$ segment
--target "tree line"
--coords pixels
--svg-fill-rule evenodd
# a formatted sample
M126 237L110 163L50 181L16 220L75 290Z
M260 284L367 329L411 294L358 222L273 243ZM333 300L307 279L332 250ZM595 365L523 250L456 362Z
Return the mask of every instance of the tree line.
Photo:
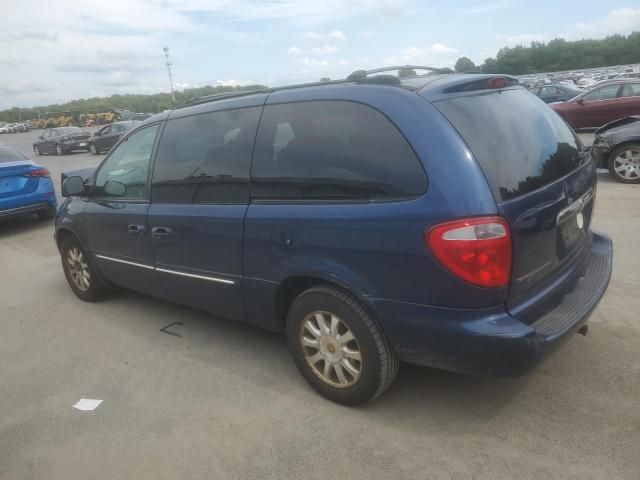
M257 90L267 88L258 84L237 87L227 86L206 86L198 88L193 88L175 92L175 106L170 93L160 93L147 95L135 94L121 95L117 94L106 97L98 97L74 100L63 104L54 104L29 108L14 108L0 112L0 121L7 122L17 122L36 119L49 113L60 112L72 112L87 113L115 109L123 109L141 113L155 113L191 102L204 96L241 91Z
M613 35L599 40L589 39L574 41L568 41L560 38L552 40L547 43L534 41L528 46L505 47L499 50L495 58L488 58L480 65L476 65L467 57L459 58L455 66L456 71L467 73L481 72L486 73L500 73L518 75L591 68L640 63L640 32L635 32L628 35Z

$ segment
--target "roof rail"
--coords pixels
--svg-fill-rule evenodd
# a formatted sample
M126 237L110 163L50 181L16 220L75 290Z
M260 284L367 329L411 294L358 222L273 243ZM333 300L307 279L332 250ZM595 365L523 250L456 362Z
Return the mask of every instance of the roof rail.
M241 91L228 92L200 97L201 98L182 104L178 108L189 107L223 99L240 97L248 95L266 93L271 93L282 90L286 90L319 86L333 85L357 82L393 84L398 83L397 77L389 75L379 76L377 80L366 78L371 74L407 68L408 69L415 69L428 70L434 73L445 74L454 72L451 69L412 65L406 65L402 66L397 66L381 68L366 71L362 70L355 71L345 79L332 80L288 85L262 89Z
M372 74L403 69L422 70L427 70L434 73L439 74L448 74L454 72L449 68L439 68L427 66L413 65L402 65L400 66L392 66L381 68L374 69L370 70L358 70L351 73L347 78L347 80L355 81L364 79Z

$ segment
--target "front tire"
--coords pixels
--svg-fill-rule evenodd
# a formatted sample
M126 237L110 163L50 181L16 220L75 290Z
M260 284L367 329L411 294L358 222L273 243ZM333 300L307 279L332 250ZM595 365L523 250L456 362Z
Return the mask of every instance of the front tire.
M61 247L61 255L62 265L68 284L77 296L81 299L88 302L94 302L99 300L104 297L107 291L106 287L101 282L97 272L90 259L75 237L69 236L63 240Z
M319 393L330 400L341 404L354 406L373 400L387 389L395 378L400 364L384 335L369 314L355 299L340 291L327 286L318 286L305 291L293 302L287 317L287 337L289 348L296 366L308 383Z
M63 145L58 144L57 146L56 144L56 153L59 157L60 156L64 154L64 150L62 146Z
M92 155L98 155L99 153L100 152L96 149L95 144L91 143L89 147L89 150Z
M640 183L640 143L628 143L613 150L609 159L608 166L610 174L618 181L623 183L636 184Z

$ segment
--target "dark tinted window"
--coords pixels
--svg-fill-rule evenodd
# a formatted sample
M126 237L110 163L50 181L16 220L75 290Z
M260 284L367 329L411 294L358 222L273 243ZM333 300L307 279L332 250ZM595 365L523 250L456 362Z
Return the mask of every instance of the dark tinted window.
M259 117L260 107L221 111L187 117L168 121L161 138L154 167L152 189L152 201L158 203L174 203L223 204L248 203L248 182L253 144Z
M566 175L582 164L586 157L582 152L582 146L570 129L556 113L535 97L521 88L492 93L460 97L435 103L438 109L445 115L466 141L485 174L497 200L508 200L540 188Z
M583 99L585 102L592 101L607 100L616 98L620 85L618 84L612 84L614 85L603 86L584 96Z
M420 163L410 146L393 124L384 115L369 107L351 102L327 101L316 101L267 106L263 113L257 138L252 175L252 198L299 199L374 199L397 198L420 195L426 190L426 179Z
M11 147L5 146L0 146L0 163L5 163L23 161L28 160L28 158L24 156L19 152Z

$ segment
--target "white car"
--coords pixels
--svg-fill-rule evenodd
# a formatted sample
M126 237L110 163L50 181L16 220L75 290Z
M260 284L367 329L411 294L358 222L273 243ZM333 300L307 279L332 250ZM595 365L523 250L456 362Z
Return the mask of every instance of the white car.
M13 125L15 124L8 124L1 127L0 128L0 134L9 133L13 133Z

